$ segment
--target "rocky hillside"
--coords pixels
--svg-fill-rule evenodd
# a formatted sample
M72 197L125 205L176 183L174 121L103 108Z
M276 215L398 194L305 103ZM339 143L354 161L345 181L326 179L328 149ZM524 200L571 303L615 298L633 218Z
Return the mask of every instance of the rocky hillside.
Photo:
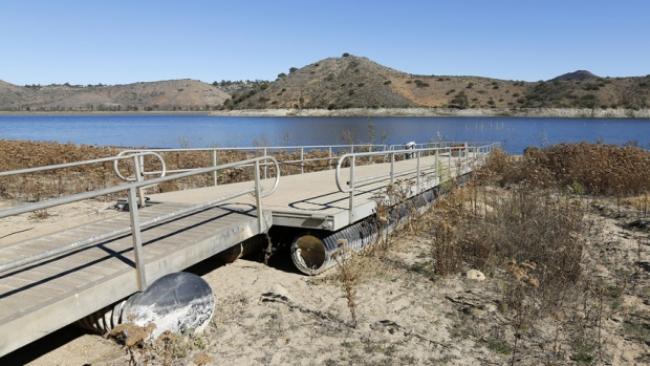
M617 78L601 77L585 70L568 73L546 81L530 82L467 76L414 75L380 65L366 58L347 54L337 58L328 58L300 68L293 67L286 73L280 73L275 81L223 81L209 84L189 79L107 86L100 85L90 86L53 85L47 86L18 86L0 81L0 110L11 111L106 111L179 110L308 109L393 108L433 108L511 110L524 108L639 109L650 108L650 76Z
M234 93L231 100L223 106L230 109L317 108L339 109L359 107L374 108L393 108L416 107L447 108L625 108L636 109L650 107L650 77L602 78L582 69L547 81L529 82L465 76L414 75L387 68L366 58L345 54L339 58L328 58L301 68L291 68L288 74L281 73L274 82L259 85L255 88Z
M391 85L393 79L398 77L401 73L373 62L367 59L353 56L347 56L339 58L328 58L306 66L300 69L291 68L288 74L280 73L276 81L242 93L234 94L232 99L225 107L244 108L325 108L334 109L358 107L408 107L417 106L414 102L398 92Z
M0 81L0 110L11 111L126 111L159 110L206 110L219 108L229 96L218 87L195 80L184 79L154 82L143 82L130 84L109 86L98 85L90 86L59 85L39 86L18 86Z

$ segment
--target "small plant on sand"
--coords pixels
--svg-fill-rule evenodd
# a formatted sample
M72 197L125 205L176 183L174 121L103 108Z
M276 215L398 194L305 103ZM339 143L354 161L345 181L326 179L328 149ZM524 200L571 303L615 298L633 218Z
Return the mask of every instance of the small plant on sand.
M48 218L53 215L51 215L47 210L48 209L41 209L35 211L30 214L29 219L38 221L47 219Z
M343 239L337 243L338 249L334 256L337 266L338 271L337 276L344 294L351 318L351 325L356 328L357 322L357 292L356 288L360 280L361 274L361 269L357 264L358 257L350 248L347 240Z

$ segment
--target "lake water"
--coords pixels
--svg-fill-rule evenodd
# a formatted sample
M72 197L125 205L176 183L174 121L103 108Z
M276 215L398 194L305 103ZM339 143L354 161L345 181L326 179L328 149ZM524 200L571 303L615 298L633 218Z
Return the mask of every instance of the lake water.
M374 118L256 117L224 117L199 115L0 115L0 139L41 140L101 145L152 147L171 147L188 146L193 147L271 145L308 145L345 143L343 135L352 136L355 142L367 142L373 136L376 143L402 143L413 140L420 142L445 139L449 140L500 141L508 152L521 153L526 146L541 146L560 142L597 141L618 144L634 141L644 148L650 147L650 120L632 119L581 119L496 117L492 118L456 117L448 118L396 117Z

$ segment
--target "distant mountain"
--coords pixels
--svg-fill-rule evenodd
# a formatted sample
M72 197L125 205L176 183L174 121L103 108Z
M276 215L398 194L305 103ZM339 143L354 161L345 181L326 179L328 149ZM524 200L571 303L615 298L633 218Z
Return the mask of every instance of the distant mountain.
M622 108L633 109L650 108L650 75L643 77L602 78L584 69L561 75L548 81L529 82L470 76L415 75L389 68L365 58L345 53L342 57L327 58L300 68L293 67L286 73L280 73L275 81L224 81L208 84L194 80L176 80L108 86L81 86L61 85L39 86L18 86L0 81L0 110L65 111L186 110L241 109L287 109L407 108L414 107L463 109L468 108L497 109L545 108Z
M122 85L104 86L99 85L91 86L54 85L44 86L17 86L0 80L0 110L56 111L121 111L164 110L205 110L219 108L230 96L217 87L196 80L184 79L153 82L142 82Z

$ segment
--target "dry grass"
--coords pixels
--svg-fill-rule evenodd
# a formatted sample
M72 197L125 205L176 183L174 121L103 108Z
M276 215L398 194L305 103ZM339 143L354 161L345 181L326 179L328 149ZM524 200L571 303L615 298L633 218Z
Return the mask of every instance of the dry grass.
M647 192L645 194L637 196L625 197L620 200L621 204L629 206L643 214L643 216L647 216L650 209L650 198Z
M358 301L357 296L357 287L360 281L361 275L363 271L359 261L360 257L351 250L348 244L347 240L343 240L338 243L339 249L334 255L338 270L337 277L343 291L347 306L350 313L352 326L356 328L357 322L357 305Z
M580 202L564 196L552 194L548 191L536 191L523 188L507 192L490 190L470 185L441 200L423 222L432 235L432 256L435 272L440 275L448 275L473 268L482 270L490 273L505 269L516 279L538 295L540 300L539 309L553 309L558 302L580 277L580 266L583 244L581 239L585 229L582 219L584 210Z
M601 362L608 356L603 352L602 323L608 305L604 303L611 285L583 273L589 266L585 260L589 237L598 231L586 218L588 210L589 195L610 196L641 211L647 211L647 193L650 186L650 153L634 147L618 147L606 145L577 144L552 146L544 149L529 149L522 158L509 157L500 150L492 153L483 169L476 174L475 180L439 200L417 223L422 236L430 238L432 267L437 276L451 276L473 269L483 270L497 285L499 311L509 320L498 326L491 341L495 348L506 349L511 355L510 364L517 364L530 350L530 340L535 338L533 330L539 328L540 321L554 324L557 335L547 361L551 364L571 360L579 365ZM562 342L569 342L569 347L562 348ZM504 334L513 334L507 342ZM528 346L521 344L527 338Z
M514 159L499 151L493 153L488 162L484 174L491 176L500 185L519 184L537 188L558 188L580 194L606 195L619 197L644 194L650 191L650 152L635 146L625 146L582 143L578 144L560 144L542 148L528 148L522 159Z

